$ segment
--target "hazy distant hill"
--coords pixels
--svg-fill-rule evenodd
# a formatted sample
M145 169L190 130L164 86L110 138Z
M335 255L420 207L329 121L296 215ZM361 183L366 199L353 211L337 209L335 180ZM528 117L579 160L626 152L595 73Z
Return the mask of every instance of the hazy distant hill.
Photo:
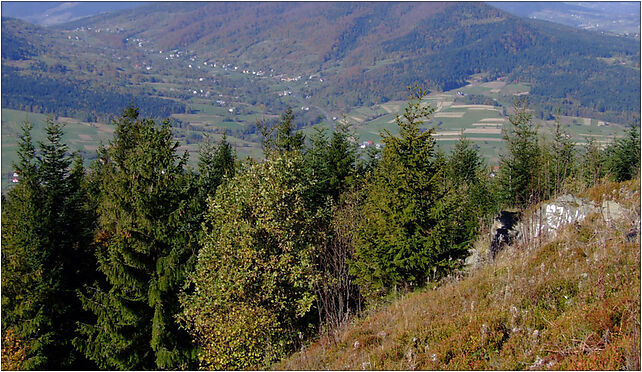
M640 34L640 2L488 2L493 6L519 16L545 20L585 29L592 29L621 34Z
M93 2L59 2L57 1L47 2L4 1L2 4L2 16L21 19L35 24L44 25L54 25L72 21L81 18L114 11L136 7L144 4L147 2Z
M639 70L610 64L601 59L619 57L639 62L639 43L633 40L597 35L558 25L522 19L481 3L215 3L156 3L114 15L107 14L76 22L67 26L120 27L127 33L147 40L160 49L185 48L195 51L200 57L234 61L266 69L275 66L307 73L324 72L329 75L331 83L311 94L331 97L332 104L358 105L405 97L405 86L417 82L434 89L451 89L463 85L471 74L486 72L493 77L509 74L511 79L527 80L535 85L534 94L537 101L568 98L568 107L584 106L596 111L639 111L639 102L608 102L601 96L632 94L639 98ZM570 78L560 79L560 74Z

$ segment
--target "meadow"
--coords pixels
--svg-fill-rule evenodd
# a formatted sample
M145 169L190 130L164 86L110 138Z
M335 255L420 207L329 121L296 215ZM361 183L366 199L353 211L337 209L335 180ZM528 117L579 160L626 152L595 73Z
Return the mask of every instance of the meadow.
M438 149L448 154L462 134L474 144L489 166L497 165L504 146L501 134L510 126L509 118L514 100L527 95L529 87L523 84L498 81L484 82L474 77L469 85L452 91L430 93L424 100L435 109L432 117L423 124L423 129L434 128ZM237 102L224 105L213 103L211 99L193 97L188 101L193 112L184 114L173 114L171 118L177 119L185 125L175 127L174 132L181 150L190 152L190 166L196 166L199 143L207 136L217 143L226 132L228 140L235 148L239 157L262 158L262 151L258 134L248 134L243 132L255 125L258 120L276 120L278 115L270 114L258 103L254 105ZM374 145L381 142L380 132L387 130L394 134L399 133L394 119L404 109L405 101L390 101L380 104L358 107L339 115L335 120L349 126L359 144L369 140ZM11 184L12 174L12 162L16 161L16 146L23 121L27 118L34 126L34 140L42 140L46 115L2 108L2 192L6 191ZM86 161L93 159L100 142L106 143L112 137L113 128L110 124L85 122L71 118L61 117L57 120L65 123L65 140L72 151L80 151ZM623 135L625 128L622 124L581 117L558 116L559 121L578 146L585 146L588 138L593 137L602 147ZM471 94L488 97L497 102L498 106L463 103L463 97ZM301 128L308 139L316 128L332 130L335 123L322 119L318 124ZM555 120L536 120L541 134L549 138L555 125ZM307 114L293 97L284 97L291 105L296 116ZM233 75L237 79L247 79L241 72L228 72L227 75ZM291 89L302 89L305 83L293 82ZM229 112L231 106L236 108Z

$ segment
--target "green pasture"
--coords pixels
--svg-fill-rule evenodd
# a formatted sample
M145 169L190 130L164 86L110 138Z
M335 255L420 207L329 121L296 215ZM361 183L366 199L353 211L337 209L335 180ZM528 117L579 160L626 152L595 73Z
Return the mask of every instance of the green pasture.
M22 125L26 119L32 124L32 136L34 144L45 139L45 128L47 115L8 109L2 109L2 133L1 140L2 146L1 175L0 179L3 193L11 183L12 164L17 161L17 142L22 133ZM59 122L64 122L64 135L63 139L71 152L80 152L85 160L94 156L100 142L106 143L113 136L113 125L80 122L70 118L59 118Z
M204 134L207 128L228 129L228 139L234 146L240 159L249 156L260 159L263 155L258 136L251 142L233 137L233 133L248 124L253 124L259 119L276 117L272 115L264 115L260 105L252 106L237 102L232 97L221 97L227 102L223 107L213 102L220 98L213 96L208 98L195 96L186 101L193 110L193 114L175 114L171 116L193 125L191 130L175 128L177 136L190 153L190 164L196 164L198 144L185 144L191 134ZM498 121L482 121L486 119L504 119L504 128L511 126L499 107L488 109L469 107L456 107L466 104L461 102L454 103L458 91L492 97L508 108L514 100L515 94L529 91L529 85L494 81L485 83L475 82L465 87L446 92L434 92L425 98L424 102L439 110L422 126L426 128L437 127L438 132L458 131L473 128L493 128L493 125L472 125L486 123L492 124ZM319 124L302 129L308 139L313 133L315 128L326 128L329 132L340 120L347 120L359 143L366 141L381 142L380 134L385 128L394 135L399 133L394 118L403 111L407 101L390 101L382 104L354 108L344 114L334 114L339 119L334 123L323 121ZM33 135L35 140L42 140L46 115L2 109L2 190L6 191L10 183L11 162L16 160L16 146L21 124L27 116L34 126ZM113 136L113 127L105 124L83 123L73 119L62 118L65 123L65 141L72 151L80 150L85 157L92 157L100 141L107 142ZM612 141L624 133L625 127L618 124L575 117L560 117L561 123L576 143L584 143L589 135L600 141ZM479 147L480 153L490 162L496 162L503 145L500 133L465 133L466 137ZM302 72L302 81L285 83L272 79L270 85L273 90L300 90L308 78ZM159 90L182 89L170 76L158 75L159 82L145 84ZM456 142L458 136L437 136L438 147L448 153ZM256 79L253 75L246 76L238 71L224 72L217 68L216 73L224 74L233 81L245 81ZM543 135L550 136L555 121L537 121ZM295 108L302 106L294 97L284 97ZM232 114L227 110L231 107L237 108ZM210 73L215 70L208 69L199 71ZM332 112L332 107L325 107L327 111ZM154 73L159 71L154 64ZM164 62L180 63L176 60ZM222 135L209 133L215 137ZM384 60L377 64L386 64Z

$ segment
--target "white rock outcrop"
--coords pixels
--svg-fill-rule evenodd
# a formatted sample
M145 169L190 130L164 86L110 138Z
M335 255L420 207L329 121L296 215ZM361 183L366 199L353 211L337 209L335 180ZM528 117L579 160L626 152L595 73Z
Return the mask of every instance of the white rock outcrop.
M560 196L549 202L542 203L538 209L529 217L522 220L515 228L518 232L518 238L522 240L527 240L541 236L539 235L553 237L558 230L564 226L571 223L580 223L589 215L595 213L601 214L606 223L612 224L628 217L628 211L616 202L610 200L606 200L600 205L588 200L568 194Z

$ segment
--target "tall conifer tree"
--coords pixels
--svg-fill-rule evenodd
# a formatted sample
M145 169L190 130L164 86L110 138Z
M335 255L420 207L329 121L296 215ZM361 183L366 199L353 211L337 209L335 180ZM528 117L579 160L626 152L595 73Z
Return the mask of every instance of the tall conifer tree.
M309 191L311 201L314 208L322 206L328 197L335 203L339 200L340 194L346 190L356 173L356 144L349 140L348 128L344 126L338 126L329 139L324 129L318 130L312 135L311 144L306 150L305 157L305 163L309 178L315 180L314 184Z
M101 282L89 287L83 297L83 304L97 316L96 324L83 324L80 328L86 339L81 345L85 353L102 368L127 369L181 369L194 368L195 352L188 334L180 329L175 321L175 316L180 310L177 294L189 270L193 267L197 249L195 227L184 222L184 217L192 214L190 198L196 192L191 187L192 183L184 174L187 152L180 158L176 153L177 143L173 140L169 122L158 125L152 120L139 118L138 110L131 107L124 112L117 125L114 139L110 147L100 151L98 172L100 196L98 211L98 233L95 239L100 272L105 275Z
M3 209L3 240L2 249L3 271L2 281L3 329L12 328L25 345L26 355L22 369L50 369L91 368L96 367L73 349L72 341L75 336L76 322L86 319L87 315L82 309L75 292L91 277L90 254L86 245L91 227L91 219L86 216L82 203L83 193L81 186L83 174L82 161L78 160L70 172L72 158L62 140L62 126L48 118L46 129L46 141L40 142L38 154L32 143L29 124L25 123L18 150L19 162L15 167L20 181L9 193Z
M231 145L227 140L226 134L224 134L219 144L214 146L208 136L203 143L199 152L198 168L199 176L199 191L202 195L204 200L208 195L213 196L217 188L222 183L224 176L233 176L235 167L235 153Z
M515 114L509 118L512 125L512 131L503 135L507 145L507 153L500 156L500 163L499 178L503 200L510 205L514 206L523 207L540 200L542 196L541 192L543 179L539 179L541 170L540 158L541 154L537 134L537 130L532 119L532 113L526 110L525 104L515 104Z
M605 151L605 160L607 169L613 179L620 182L634 178L640 171L640 128L632 125L628 129L624 138L616 139L614 143L607 147Z
M393 136L387 130L382 134L384 145L383 154L375 170L371 183L367 187L367 195L361 219L357 231L355 245L355 255L351 269L365 295L371 299L387 293L393 288L422 286L427 280L440 277L456 266L466 252L468 241L457 238L448 232L459 223L459 217L450 214L452 207L450 200L444 199L443 182L444 161L435 155L433 133L435 128L425 131L420 130L420 124L435 110L421 103L424 94L421 89L414 88L414 98L406 108L402 116L398 116L396 121L400 128L400 136Z

